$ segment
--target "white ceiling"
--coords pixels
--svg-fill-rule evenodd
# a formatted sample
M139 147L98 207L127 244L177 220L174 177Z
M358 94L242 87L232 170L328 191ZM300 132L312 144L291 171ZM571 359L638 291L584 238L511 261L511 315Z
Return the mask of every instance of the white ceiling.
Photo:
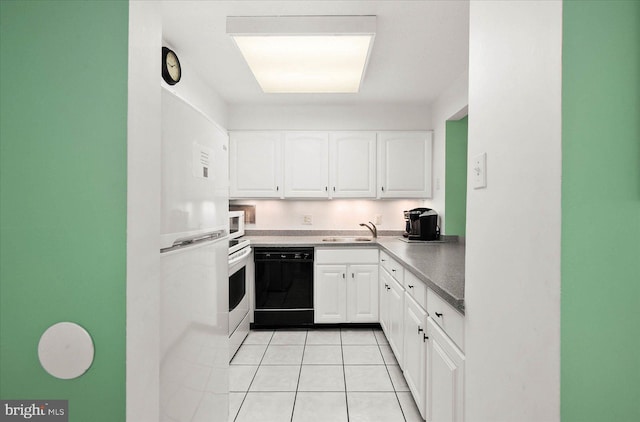
M162 4L163 38L198 71L199 75L229 104L415 104L428 105L459 76L468 69L469 0L452 0L444 1L422 0L405 1L399 0L322 1L302 0L280 1L244 1L164 0ZM367 70L359 94L267 94L263 93L234 43L226 33L226 16L260 16L265 15L377 15L377 31Z

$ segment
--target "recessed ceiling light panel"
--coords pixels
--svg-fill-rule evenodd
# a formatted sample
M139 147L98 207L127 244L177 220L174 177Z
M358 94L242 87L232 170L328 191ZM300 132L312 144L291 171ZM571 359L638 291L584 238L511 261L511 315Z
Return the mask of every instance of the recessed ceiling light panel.
M259 84L265 93L357 93L363 78L375 34L375 16L290 16L286 17L227 17L227 32L232 36Z

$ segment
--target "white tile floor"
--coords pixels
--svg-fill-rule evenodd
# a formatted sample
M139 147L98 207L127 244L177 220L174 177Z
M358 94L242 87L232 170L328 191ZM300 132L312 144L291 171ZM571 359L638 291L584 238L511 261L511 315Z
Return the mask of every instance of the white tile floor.
M382 331L373 329L318 329L314 330L289 330L251 331L231 363L230 374L230 412L229 421L246 422L423 422L421 418L399 367Z

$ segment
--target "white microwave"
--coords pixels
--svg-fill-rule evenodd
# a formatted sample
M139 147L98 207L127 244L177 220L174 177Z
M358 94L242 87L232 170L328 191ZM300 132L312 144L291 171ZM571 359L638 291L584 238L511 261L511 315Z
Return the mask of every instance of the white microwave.
M245 211L229 211L229 238L237 238L243 236L245 233Z

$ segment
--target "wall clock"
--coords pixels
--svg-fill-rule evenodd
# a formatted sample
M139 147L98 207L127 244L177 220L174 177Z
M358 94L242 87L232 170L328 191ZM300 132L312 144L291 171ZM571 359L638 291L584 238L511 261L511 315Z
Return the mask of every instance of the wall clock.
M162 47L162 61L161 66L163 79L170 85L174 85L180 81L181 75L181 68L179 60L175 52L170 49L166 47Z

